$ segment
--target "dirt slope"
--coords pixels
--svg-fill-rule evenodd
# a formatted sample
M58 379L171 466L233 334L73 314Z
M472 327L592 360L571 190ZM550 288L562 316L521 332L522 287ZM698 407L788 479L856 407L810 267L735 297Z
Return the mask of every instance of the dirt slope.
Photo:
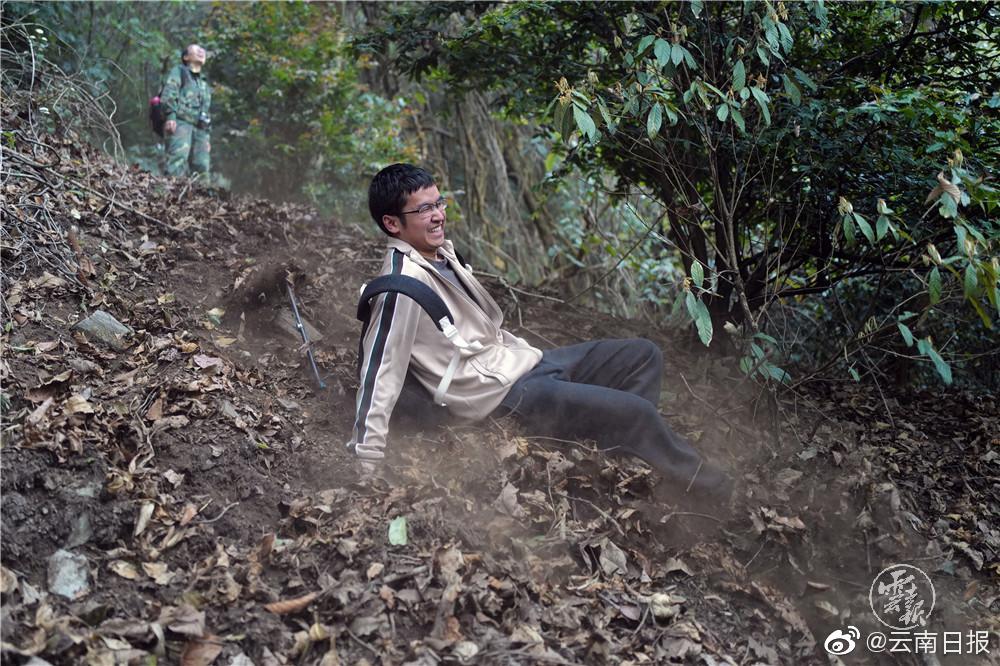
M8 106L3 122L13 140L4 146L2 538L3 661L65 663L304 664L567 663L828 663L822 642L836 628L878 629L867 598L874 575L890 563L913 563L931 575L937 595L929 629L936 632L998 629L998 468L996 401L992 396L896 396L885 403L866 387L817 387L811 394L787 397L772 429L754 425L755 388L741 381L728 361L699 358L658 330L588 312L489 279L513 329L544 347L599 337L645 336L661 344L669 361L662 406L667 417L740 480L734 502L725 508L672 505L655 488L658 478L641 463L597 455L582 447L518 436L509 422L444 429L396 438L382 478L364 480L342 446L350 429L358 326L353 314L358 286L379 267L381 242L304 208L238 198L116 166L68 135L41 134ZM296 340L279 325L285 275L295 283L304 313L324 336L314 347L328 389L319 392ZM116 350L70 327L100 308L134 331ZM52 593L53 555L61 548L78 557L88 586L72 599ZM926 663L926 656L856 652L842 658L848 663ZM979 663L998 654L995 632L987 655L939 655L941 663Z

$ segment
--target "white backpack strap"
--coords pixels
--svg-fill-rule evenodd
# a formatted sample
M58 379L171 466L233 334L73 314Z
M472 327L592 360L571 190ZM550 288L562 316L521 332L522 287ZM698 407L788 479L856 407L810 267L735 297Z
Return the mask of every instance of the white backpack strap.
M433 402L441 406L445 406L444 398L457 369L463 350L478 351L484 349L479 341L467 342L460 336L456 327L444 317L439 322L445 336L456 348L451 360L434 394Z

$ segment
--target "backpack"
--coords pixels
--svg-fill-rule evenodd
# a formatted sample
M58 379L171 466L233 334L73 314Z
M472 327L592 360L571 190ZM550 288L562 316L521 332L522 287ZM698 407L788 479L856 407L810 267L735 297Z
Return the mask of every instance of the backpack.
M161 100L163 89L161 86L160 92L149 100L149 121L152 131L160 137L165 138L164 128L166 121L166 110ZM191 76L186 66L181 66L181 90L191 81Z

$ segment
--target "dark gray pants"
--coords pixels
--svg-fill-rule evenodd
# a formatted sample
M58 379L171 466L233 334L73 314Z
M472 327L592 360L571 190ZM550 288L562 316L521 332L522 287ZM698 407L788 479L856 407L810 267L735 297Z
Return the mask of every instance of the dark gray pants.
M687 440L677 434L663 421L658 412L663 365L662 354L654 343L641 339L601 340L545 351L539 364L516 382L498 410L502 414L512 413L522 422L528 433L572 440L594 439L601 450L613 450L638 456L670 479L685 482L693 478L701 465L701 458Z

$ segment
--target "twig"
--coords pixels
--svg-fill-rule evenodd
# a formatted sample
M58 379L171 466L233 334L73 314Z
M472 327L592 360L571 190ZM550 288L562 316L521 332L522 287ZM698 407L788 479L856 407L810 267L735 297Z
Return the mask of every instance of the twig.
M369 651L378 658L379 652L373 647L363 641L357 636L348 628L344 627L346 631L350 637L352 639L361 646Z
M219 514L215 517L210 519L205 519L201 520L196 524L208 524L213 523L221 519L228 511L230 509L240 503L238 502L232 502L223 508Z
M623 529L617 521L605 511L589 500L582 498L555 491L555 495L574 501L579 501L588 504L613 525L621 536L625 536L625 533Z
M129 212L137 216L168 230L174 230L169 225L162 221L140 212L122 203L115 201L113 198L93 189L66 175L60 173L47 165L41 164L17 152L4 147L0 144L0 150L17 159L33 167L47 171L52 174L67 181L80 188L103 199L111 204Z
M723 523L723 520L715 516L696 512L678 511L673 511L663 516L660 520L661 524L676 516L688 516L699 517L713 520L719 523Z

